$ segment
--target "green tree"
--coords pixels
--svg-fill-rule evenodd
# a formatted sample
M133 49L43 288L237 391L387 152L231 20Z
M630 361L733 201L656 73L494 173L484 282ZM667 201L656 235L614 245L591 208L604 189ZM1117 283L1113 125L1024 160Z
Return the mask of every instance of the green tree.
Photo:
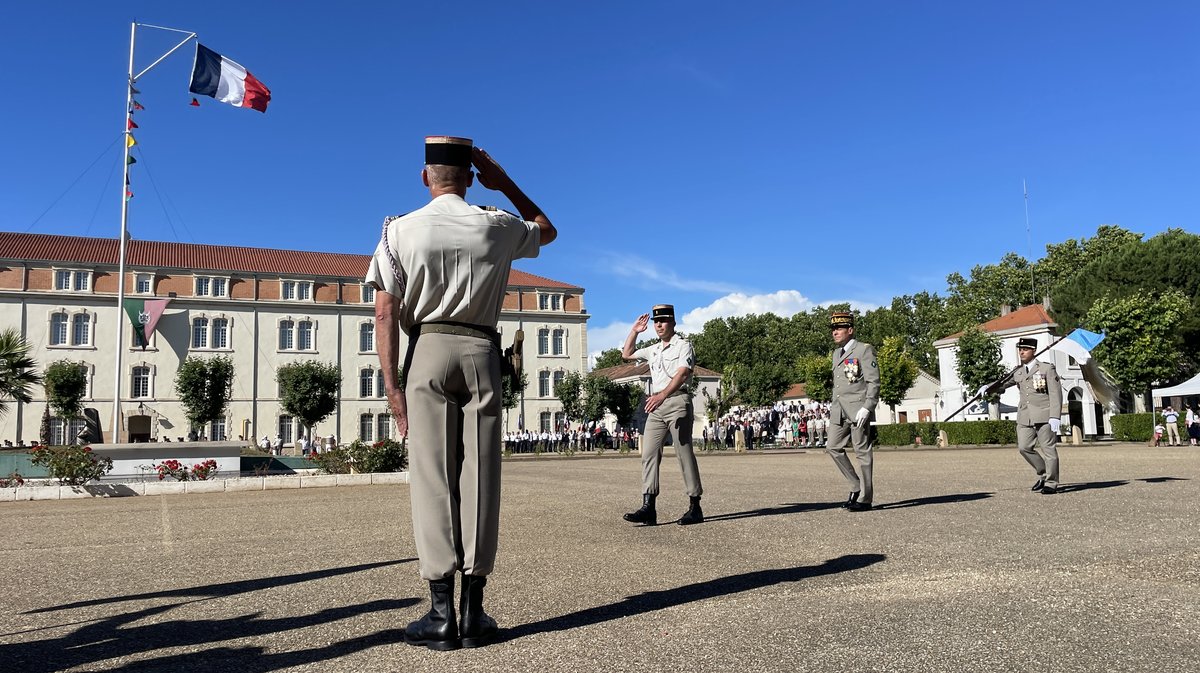
M570 421L584 420L584 376L578 372L568 370L554 388L555 395L561 404L565 417Z
M276 376L281 398L281 405L284 411L298 419L310 437L312 427L325 419L336 410L341 387L341 369L335 364L310 360L286 364L279 367Z
M1124 388L1148 396L1153 384L1172 382L1183 377L1180 361L1179 327L1191 304L1181 291L1173 290L1157 296L1150 293L1140 293L1123 297L1103 297L1095 302L1085 317L1086 328L1106 333L1106 338L1094 351L1095 356L1117 383Z
M968 397L984 385L995 382L1006 373L1001 363L1001 342L999 338L975 325L964 330L957 342L957 374L963 385L964 397ZM993 393L987 397L994 416L998 410L999 393Z
M880 399L890 407L894 418L896 405L901 402L916 380L919 370L915 359L908 353L903 337L896 336L886 338L877 353L877 358L880 376Z
M9 328L0 332L0 419L7 413L9 399L28 404L32 399L30 388L42 382L42 377L36 372L36 363L29 354L30 346L20 335L16 329Z
M175 380L175 390L183 407L190 426L193 430L205 424L223 417L232 393L232 387L234 368L232 360L226 356L202 358L192 356L185 359L178 369Z
M611 382L605 389L606 404L607 410L616 417L617 424L622 427L630 427L643 397L642 387L634 383L619 384Z
M82 413L82 401L87 389L87 372L80 363L64 359L55 362L48 366L43 376L45 390L49 406L56 417L66 420L78 418Z
M1079 278L1079 274L1088 264L1124 247L1141 243L1143 235L1129 231L1115 225L1101 225L1093 238L1069 239L1061 243L1046 245L1047 254L1035 264L1036 277L1039 283L1050 289L1051 293L1058 291L1066 284Z
M602 351L598 356L592 368L594 370L604 369L617 366L624 364L621 348L612 348Z
M523 368L518 374L515 380L507 376L502 377L502 406L506 411L512 409L519 403L523 393L526 389L528 385L528 378Z
M1035 289L1030 262L1021 256L1009 251L996 265L978 265L972 268L969 280L956 271L947 277L949 289L946 301L947 318L951 329L956 330L983 323L998 316L1002 305L1017 307L1041 302L1041 294L1049 294L1049 288Z
M829 402L832 398L832 363L829 356L807 356L801 360L800 367L806 390L806 395L815 402Z

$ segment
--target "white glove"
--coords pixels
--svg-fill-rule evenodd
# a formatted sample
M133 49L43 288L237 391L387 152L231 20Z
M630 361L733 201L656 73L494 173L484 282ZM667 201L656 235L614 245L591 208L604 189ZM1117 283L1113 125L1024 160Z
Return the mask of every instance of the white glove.
M1061 418L1050 418L1048 421L1050 428L1054 434L1058 434L1061 426Z
M980 387L977 393L977 396L982 398L987 396L990 384L985 384Z
M867 408L862 408L856 413L854 424L860 429L865 426L870 413Z

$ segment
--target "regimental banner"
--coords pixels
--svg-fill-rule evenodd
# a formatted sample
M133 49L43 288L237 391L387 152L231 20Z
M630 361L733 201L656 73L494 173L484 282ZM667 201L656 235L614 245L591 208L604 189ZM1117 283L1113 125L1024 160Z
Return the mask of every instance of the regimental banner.
M138 337L138 342L144 351L148 344L150 336L154 333L156 325L171 299L136 299L125 298L124 303L124 308Z

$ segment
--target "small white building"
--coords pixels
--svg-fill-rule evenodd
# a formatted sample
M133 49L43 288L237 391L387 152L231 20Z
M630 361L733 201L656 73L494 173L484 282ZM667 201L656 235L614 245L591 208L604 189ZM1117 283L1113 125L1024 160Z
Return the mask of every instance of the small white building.
M881 401L876 409L876 422L881 425L885 424L940 421L943 414L941 404L941 384L939 379L920 369L917 377L906 393L904 398L896 407L894 411L885 403Z
M1084 435L1095 437L1110 434L1111 430L1108 420L1111 414L1097 400L1092 388L1084 379L1082 370L1071 356L1056 350L1047 350L1036 359L1054 364L1062 382L1063 390L1063 419L1074 427L1079 427ZM1057 326L1043 305L1029 305L1014 311L1002 310L1002 315L981 325L982 329L1001 339L1001 363L1007 372L1019 364L1016 345L1019 338L1030 337L1037 339L1039 351L1057 340ZM938 397L939 420L952 413L973 397L978 391L965 389L957 374L958 339L962 333L956 333L935 342L942 377ZM1013 387L1006 390L1000 397L1000 418L1016 420L1019 391ZM981 403L972 406L954 419L969 420L988 417L986 405Z

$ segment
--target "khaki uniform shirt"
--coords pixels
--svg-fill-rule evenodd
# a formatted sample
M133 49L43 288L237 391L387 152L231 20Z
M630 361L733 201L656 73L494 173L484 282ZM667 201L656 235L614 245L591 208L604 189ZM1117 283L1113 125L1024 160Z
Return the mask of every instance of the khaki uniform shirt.
M380 240L364 281L377 289L399 297L401 301L399 324L406 334L414 324L435 321L449 321L494 328L498 323L513 259L537 257L540 249L540 227L502 210L490 210L471 205L455 194L438 196L421 209L386 222L385 239Z
M660 341L650 346L638 350L633 353L634 359L648 360L651 377L651 389L650 394L656 394L666 389L681 367L686 367L689 371L684 386L690 381L692 371L694 367L694 356L692 347L689 341L676 334L671 339L669 343Z

